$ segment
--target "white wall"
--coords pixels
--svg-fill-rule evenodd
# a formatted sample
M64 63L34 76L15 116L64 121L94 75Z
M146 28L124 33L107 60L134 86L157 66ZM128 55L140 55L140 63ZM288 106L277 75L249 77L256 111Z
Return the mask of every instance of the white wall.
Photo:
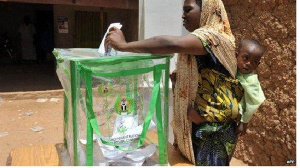
M139 0L139 39L144 39L159 35L170 35L179 36L185 33L184 29L182 25L182 11L183 0ZM175 69L176 59L176 55L171 61L170 69L171 71Z
M184 0L139 0L139 40L148 38L159 35L169 35L178 36L185 35L188 33L182 25L182 13L183 9L182 8ZM169 91L169 122L172 121L172 111L173 103L172 97L173 99L172 93L170 88ZM170 71L173 71L175 69L177 56L176 55L171 59L170 66ZM173 144L174 138L172 129L169 124L169 142ZM169 86L171 89L171 81Z

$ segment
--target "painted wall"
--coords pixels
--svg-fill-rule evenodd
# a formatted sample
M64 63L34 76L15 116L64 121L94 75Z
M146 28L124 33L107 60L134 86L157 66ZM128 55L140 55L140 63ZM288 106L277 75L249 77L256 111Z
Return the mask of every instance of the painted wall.
M183 29L181 15L182 17L182 8L183 0L163 0L165 1L157 0L140 0L139 3L139 39L144 39L160 35L171 35L178 36L182 35ZM170 66L171 71L175 69L176 57L171 60L171 68Z
M139 0L139 39L146 39L154 36L163 35L168 35L179 36L186 33L182 25L182 11L183 0ZM171 88L169 92L169 121L172 121L172 106L173 108L172 101L173 103L172 97L173 99ZM175 53L170 62L170 71L173 71L175 69L177 56ZM174 140L172 128L169 126L169 143L173 143ZM170 89L171 87L171 81L169 87Z

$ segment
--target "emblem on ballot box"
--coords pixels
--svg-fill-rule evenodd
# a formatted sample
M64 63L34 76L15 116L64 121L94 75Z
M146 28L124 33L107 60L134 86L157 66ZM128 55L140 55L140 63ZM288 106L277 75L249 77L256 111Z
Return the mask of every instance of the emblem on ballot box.
M101 83L98 87L98 91L99 95L107 95L111 92L112 86L113 85L109 83L107 84L102 83L102 85Z
M115 104L114 108L116 113L120 115L128 115L132 113L134 108L133 99L132 99L129 97L124 97L118 96L115 102Z
M134 115L133 110L134 112L134 106L133 99L129 97L125 96L118 96L115 102L115 107L114 105L115 110L118 115L117 115L115 123L113 136L110 139L117 143L122 143L131 141L139 137L141 133L143 127L138 125L138 115Z
M122 98L121 103L121 110L124 112L126 112L126 98Z

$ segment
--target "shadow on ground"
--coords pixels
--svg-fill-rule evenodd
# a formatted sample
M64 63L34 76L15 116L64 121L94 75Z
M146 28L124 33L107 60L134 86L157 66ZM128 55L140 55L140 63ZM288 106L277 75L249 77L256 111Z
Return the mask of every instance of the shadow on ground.
M62 89L61 85L56 74L54 66L47 62L43 63L27 62L28 63L8 64L9 63L4 64L0 64L0 92L16 92L35 91L54 90L58 89Z

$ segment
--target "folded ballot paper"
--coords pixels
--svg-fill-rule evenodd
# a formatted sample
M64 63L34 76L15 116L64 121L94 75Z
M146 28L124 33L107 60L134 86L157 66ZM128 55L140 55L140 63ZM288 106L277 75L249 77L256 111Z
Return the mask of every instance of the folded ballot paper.
M99 48L98 51L101 55L106 56L117 55L117 51L116 51L110 46L108 46L108 50L106 52L105 49L105 45L104 47L105 40L110 28L114 27L118 27L116 28L121 29L122 27L123 26L119 23L112 23L108 28L104 36L104 38L103 38Z
M136 55L141 55L137 53L127 52L123 52L115 50L110 46L108 46L108 50L106 51L105 52L105 47L104 45L107 34L108 33L110 28L114 27L118 27L116 28L121 29L122 27L123 26L119 23L111 23L106 32L98 50L98 54L99 52L101 56L115 56Z

